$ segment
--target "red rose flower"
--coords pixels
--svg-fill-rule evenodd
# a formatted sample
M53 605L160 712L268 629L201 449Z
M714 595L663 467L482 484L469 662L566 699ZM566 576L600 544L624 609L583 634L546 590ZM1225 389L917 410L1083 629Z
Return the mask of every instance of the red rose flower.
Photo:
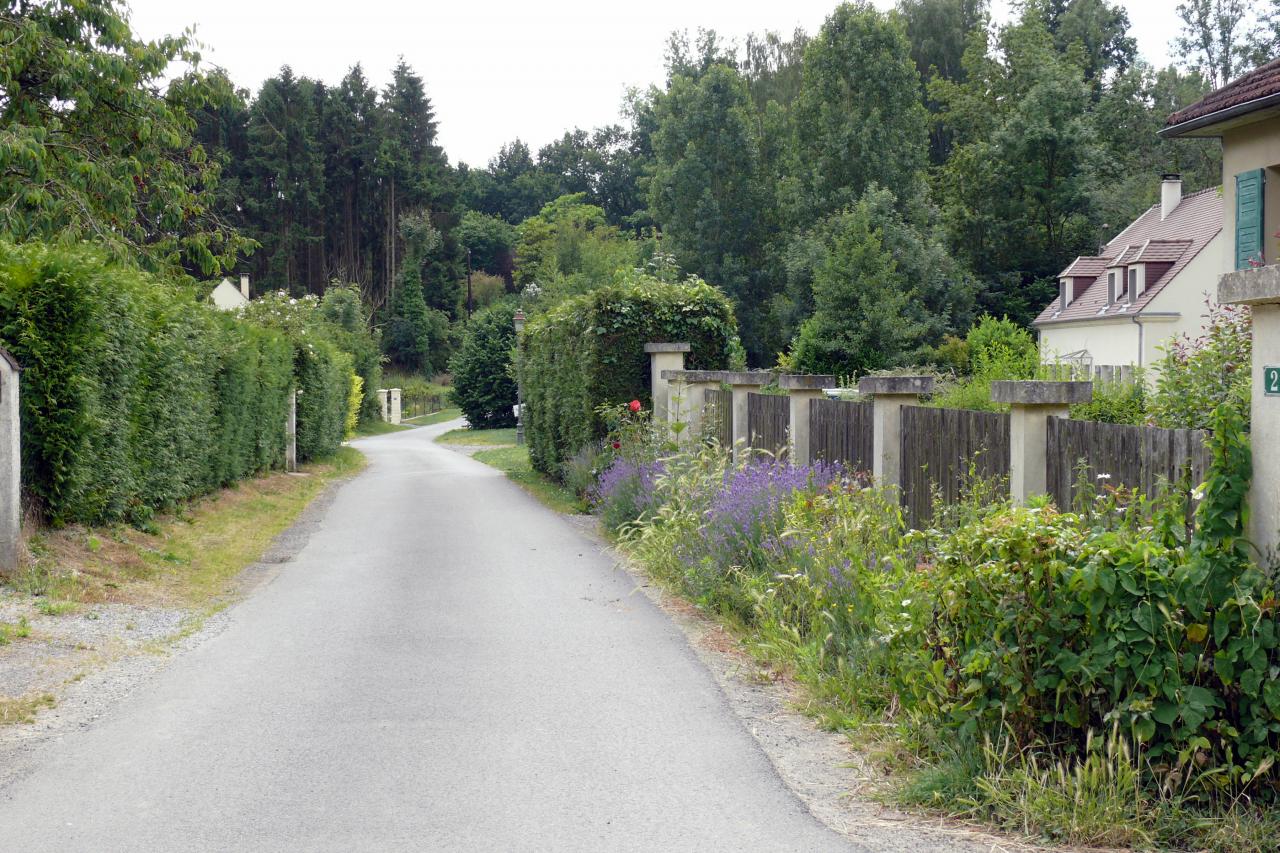
M618 441L613 441L612 444L613 449L617 450L621 448L621 443Z
M632 412L636 412L640 411L641 407L641 402L637 400L633 400L629 403L629 407Z

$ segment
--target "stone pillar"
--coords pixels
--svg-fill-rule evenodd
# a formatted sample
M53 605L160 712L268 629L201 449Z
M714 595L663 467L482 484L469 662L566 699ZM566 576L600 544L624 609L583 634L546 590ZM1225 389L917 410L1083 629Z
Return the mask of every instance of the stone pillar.
M829 375L783 375L778 378L780 387L789 392L790 412L789 436L790 440L790 460L793 465L802 466L811 464L810 439L810 401L824 397L823 389L837 387L836 377Z
M710 378L718 373L707 371L663 370L660 377L668 384L668 423L682 422L686 425L677 435L673 429L679 444L699 441L705 418L705 391L718 387L720 381Z
M389 392L390 423L400 425L402 420L401 413L401 388L392 388Z
M920 395L934 391L935 379L929 376L873 376L860 378L858 387L859 393L873 397L873 459L872 472L875 479L882 486L901 487L901 407L918 403Z
M732 394L732 433L734 462L740 462L749 457L748 395L774 380L774 374L763 371L716 371L710 375L730 385Z
M1239 304L1252 306L1252 382L1250 427L1253 470L1249 498L1250 515L1248 537L1259 550L1263 562L1280 557L1280 266L1271 265L1254 269L1237 271L1222 276L1219 281L1218 300L1221 304Z
M661 423L669 421L669 382L662 376L666 371L684 371L684 355L692 349L689 343L646 343L643 350L650 356L652 415L655 422Z
M387 422L390 420L389 397L389 389L378 389L377 394L379 399L382 422Z
M297 403L298 391L291 390L288 397L288 410L286 420L286 471L291 472L296 472L298 468L297 451Z
M8 352L0 347L0 570L16 570L22 548L21 531L22 512L21 501L20 367Z
M991 384L991 398L994 402L1010 404L1011 409L1010 432L1010 494L1015 505L1025 505L1031 496L1048 493L1047 473L1048 467L1047 444L1048 419L1052 417L1068 418L1071 404L1090 402L1093 394L1093 384L1085 381L1026 381L998 380Z

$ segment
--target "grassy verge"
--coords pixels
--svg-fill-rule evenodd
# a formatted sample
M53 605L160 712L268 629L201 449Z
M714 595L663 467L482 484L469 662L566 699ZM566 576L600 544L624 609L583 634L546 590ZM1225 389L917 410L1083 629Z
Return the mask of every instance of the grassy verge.
M526 447L513 445L477 451L472 458L498 469L548 507L558 512L571 514L585 512L586 508L573 492L532 468Z
M357 472L364 465L364 457L352 448L343 448L330 460L305 466L299 474L276 473L242 483L185 506L179 514L159 517L145 530L123 527L106 529L70 528L36 534L29 543L34 559L6 580L20 592L42 597L36 607L47 616L70 612L80 603L115 602L189 607L208 614L224 605L240 571L260 558L275 537L289 527L330 482Z
M24 724L33 722L37 713L41 710L54 707L56 700L50 693L37 693L18 698L10 698L0 697L0 726L15 724Z
M409 419L405 422L417 426L426 426L449 421L454 420L462 416L461 410L455 407L451 407L431 414Z
M516 440L515 428L476 430L468 428L462 428L449 431L435 440L440 443L470 446L513 446Z
M412 425L400 424L393 424L389 422L381 421L376 421L358 426L355 433L356 437L363 437L381 435L411 429Z

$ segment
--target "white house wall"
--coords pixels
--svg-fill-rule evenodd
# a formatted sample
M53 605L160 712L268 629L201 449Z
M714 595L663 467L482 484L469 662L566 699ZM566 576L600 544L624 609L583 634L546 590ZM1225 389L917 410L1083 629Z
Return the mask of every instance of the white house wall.
M1095 365L1123 365L1136 364L1139 355L1138 340L1138 327L1127 317L1111 320L1091 320L1078 322L1048 325L1040 328L1041 356L1043 362L1052 363L1057 357L1082 350L1088 351Z
M1149 366L1161 357L1160 347L1176 336L1182 334L1195 338L1202 332L1207 308L1205 298L1216 294L1218 277L1223 267L1223 257L1228 243L1225 232L1220 232L1204 249L1181 270L1176 278L1170 282L1150 301L1143 315L1154 315L1147 324L1144 342L1143 364ZM1171 321L1161 321L1157 315L1177 313L1180 317Z

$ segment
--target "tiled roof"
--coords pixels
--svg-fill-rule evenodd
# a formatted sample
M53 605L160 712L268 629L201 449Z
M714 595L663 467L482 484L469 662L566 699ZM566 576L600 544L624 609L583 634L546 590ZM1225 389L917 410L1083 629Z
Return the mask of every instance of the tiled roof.
M1107 259L1102 257L1086 256L1079 256L1070 265L1059 274L1059 278L1088 276L1095 277L1103 272L1107 265Z
M1207 95L1199 101L1169 116L1166 122L1166 128L1198 119L1272 95L1280 93L1280 58L1277 58L1242 76Z
M1053 300L1034 321L1033 325L1040 326L1052 323L1137 315L1222 229L1222 196L1217 186L1184 197L1163 221L1160 217L1161 205L1155 204L1107 244L1097 257L1076 260L1116 259L1125 254L1152 263L1172 263L1156 282L1148 281L1145 290L1132 305L1120 302L1108 309L1106 272L1102 270L1092 283L1062 311L1060 307L1061 296ZM1117 260L1103 260L1106 266L1117 266Z
M1176 261L1187 249L1191 244L1191 240L1163 240L1151 239L1139 248L1137 255L1131 262L1146 263L1164 263Z
M1111 261L1108 264L1109 267L1115 267L1122 266L1133 263L1141 249L1141 245L1133 245L1131 244L1124 247L1122 251Z

